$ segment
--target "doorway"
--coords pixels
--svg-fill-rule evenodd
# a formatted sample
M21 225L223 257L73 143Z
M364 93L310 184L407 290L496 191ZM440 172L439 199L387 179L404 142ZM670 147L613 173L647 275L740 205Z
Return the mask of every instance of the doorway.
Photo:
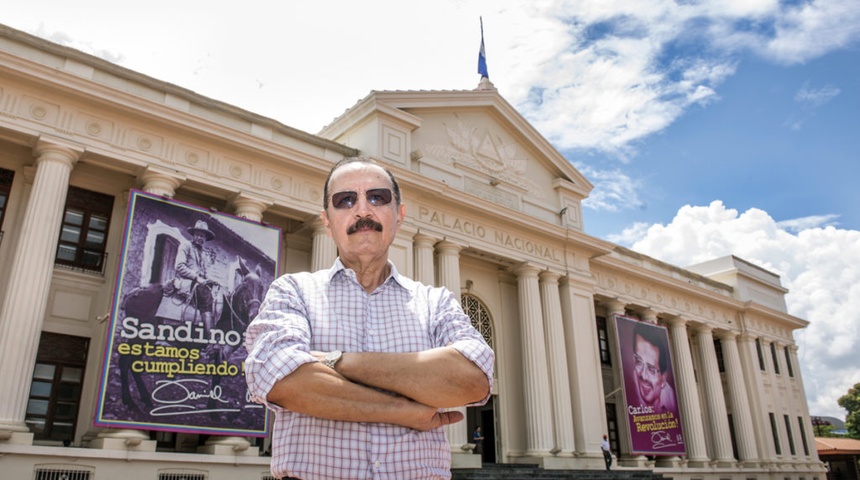
M479 425L481 428L481 432L484 438L482 448L480 453L483 465L487 463L492 464L497 463L497 457L496 452L497 448L496 441L497 437L496 433L495 408L496 397L494 394L485 405L477 407L471 407L467 408L467 426L469 434L469 442L474 443L472 439L473 432ZM476 450L475 454L479 454Z

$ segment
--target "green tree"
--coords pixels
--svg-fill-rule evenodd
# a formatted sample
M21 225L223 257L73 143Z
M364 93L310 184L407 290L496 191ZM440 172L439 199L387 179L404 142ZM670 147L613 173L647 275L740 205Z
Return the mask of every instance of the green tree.
M857 383L844 395L837 400L839 405L848 412L845 423L848 435L853 438L860 439L860 383Z

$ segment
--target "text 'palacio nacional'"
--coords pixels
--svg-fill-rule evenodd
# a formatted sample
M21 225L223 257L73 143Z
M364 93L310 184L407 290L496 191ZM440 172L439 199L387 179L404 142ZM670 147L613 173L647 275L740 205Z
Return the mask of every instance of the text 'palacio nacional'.
M581 208L593 185L484 79L475 89L440 91L372 91L315 135L10 28L0 26L0 382L0 477L14 479L270 479L267 435L244 431L243 414L206 409L206 425L194 427L192 413L172 414L154 379L173 380L186 374L219 379L206 384L209 403L234 380L241 385L241 362L207 362L207 350L177 346L172 339L199 335L197 320L164 321L162 330L145 331L138 320L118 319L117 288L163 287L174 273L173 261L195 226L213 231L207 252L223 277L224 307L239 288L242 274L261 266L273 275L331 267L338 254L319 219L325 178L334 163L345 156L368 155L386 165L400 180L407 217L392 247L391 259L402 274L461 293L462 305L497 354L492 399L484 406L465 409L466 421L447 426L454 468L477 468L487 464L530 464L545 469L604 470L600 441L607 434L616 456L614 468L652 470L678 480L825 479L824 465L818 460L793 333L808 323L787 313L780 277L734 256L681 269L587 234ZM632 354L627 367L628 331L644 322L667 339L662 367ZM662 414L640 401L627 380L642 372L671 384L673 408ZM275 233L272 253L255 243L253 227ZM483 454L474 451L470 433L480 425L485 435ZM202 394L186 391L183 400L192 412ZM238 330L223 330L223 342L240 344ZM110 358L136 360L105 369Z

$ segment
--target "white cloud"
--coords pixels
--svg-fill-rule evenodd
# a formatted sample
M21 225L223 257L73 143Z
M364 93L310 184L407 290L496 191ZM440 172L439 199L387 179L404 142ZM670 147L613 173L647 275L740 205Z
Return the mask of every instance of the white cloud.
M777 225L785 230L797 233L803 230L832 226L834 227L838 225L837 219L840 217L836 214L829 214L827 215L822 215L810 216L786 220L778 222Z
M803 2L780 10L775 18L775 32L772 37L763 37L763 44L759 46L761 53L783 63L800 63L857 41L860 37L860 7L855 0L823 0L825 1Z
M828 85L818 89L810 89L807 81L795 95L794 100L802 104L814 107L818 107L828 102L840 94L841 90L838 88Z
M668 225L657 224L647 227L639 224L624 232L623 237L634 250L676 265L683 266L732 254L780 275L783 285L790 290L786 298L789 313L809 321L809 327L795 333L803 377L811 413L844 418L845 413L835 401L860 379L860 365L856 360L856 347L860 342L860 248L860 232L827 226L835 217L831 215L777 222L762 210L751 209L743 213L727 208L718 200L707 206L683 206Z
M640 182L618 169L608 170L598 170L586 165L578 165L577 168L594 184L594 189L591 194L583 203L586 207L596 211L618 211L620 205L635 207L641 207L643 203L639 196Z

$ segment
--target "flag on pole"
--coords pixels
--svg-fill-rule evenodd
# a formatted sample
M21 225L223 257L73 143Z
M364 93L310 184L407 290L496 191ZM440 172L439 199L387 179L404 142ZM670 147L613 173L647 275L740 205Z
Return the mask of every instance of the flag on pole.
M482 17L481 19L481 41L478 59L478 72L482 78L489 78L487 66L485 49L484 42Z

